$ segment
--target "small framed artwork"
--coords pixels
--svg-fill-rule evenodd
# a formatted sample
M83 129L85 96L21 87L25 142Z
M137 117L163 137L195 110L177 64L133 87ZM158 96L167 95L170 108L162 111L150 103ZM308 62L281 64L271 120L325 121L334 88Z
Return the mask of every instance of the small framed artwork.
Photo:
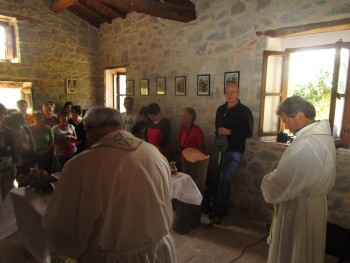
M134 81L132 80L127 80L126 83L126 95L129 96L133 96L134 94Z
M149 80L147 79L141 79L140 82L140 95L144 96L148 96L149 94Z
M224 94L225 92L226 84L229 82L233 82L237 84L239 87L240 77L240 71L236 71L232 72L225 72L224 79Z
M198 75L197 78L197 95L202 96L209 96L210 94L210 74L206 74L202 75Z
M77 93L77 79L75 78L66 78L66 92L69 93Z
M180 96L185 96L186 94L186 76L177 76L179 77L175 77L175 95Z
M165 95L166 93L166 78L164 77L158 77L160 78L156 78L156 94L159 95Z

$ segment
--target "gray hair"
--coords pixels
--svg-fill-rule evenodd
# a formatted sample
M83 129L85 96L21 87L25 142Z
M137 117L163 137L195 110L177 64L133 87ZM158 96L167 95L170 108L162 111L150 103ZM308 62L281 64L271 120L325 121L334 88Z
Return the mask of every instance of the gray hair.
M196 112L193 108L187 107L186 107L182 109L184 110L184 111L188 113L191 118L193 123L195 122L196 118Z
M83 119L84 127L87 128L94 128L106 126L121 126L122 124L122 119L121 115L117 110L110 108L109 108L102 106L95 106L89 109L88 109Z
M305 117L309 119L314 119L316 115L315 107L308 101L303 98L295 95L288 98L281 103L278 108L276 112L277 115L282 115L280 114L284 113L289 117L295 117L298 112L300 112L304 113Z

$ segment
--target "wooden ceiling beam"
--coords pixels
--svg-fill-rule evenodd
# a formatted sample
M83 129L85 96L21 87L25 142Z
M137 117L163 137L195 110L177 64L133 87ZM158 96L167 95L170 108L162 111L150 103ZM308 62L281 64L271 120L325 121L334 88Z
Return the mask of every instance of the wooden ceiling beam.
M183 8L179 6L175 5L171 3L165 3L153 0L99 0L102 2L110 4L119 7L121 7L141 13L157 17L173 20L181 22L188 22L192 21L196 19L196 13L195 8Z
M189 0L162 0L166 3L169 3L179 6L191 9L194 9L195 7L195 5Z
M125 19L127 15L128 14L124 12L118 8L112 5L108 4L105 5L112 10L117 14L118 14L118 16L124 19Z
M100 9L95 8L88 3L88 1L84 2L79 2L76 4L88 11L85 12L89 12L89 13L99 17L102 20L106 22L111 23L113 19L107 14L105 14L105 10L98 8Z
M346 18L344 19L324 22L314 23L304 25L288 27L280 28L273 30L261 31L257 31L256 34L258 37L264 35L269 37L278 38L288 37L301 35L326 32L340 30L345 30L350 29L350 18Z
M116 8L113 8L113 6L109 6L99 1L95 0L85 0L86 3L94 8L95 10L99 10L99 12L106 16L115 18L118 17L122 17L124 20L126 16L126 14L120 10Z
M52 0L50 9L54 12L57 13L59 13L63 11L69 7L75 4L79 0Z
M105 22L107 21L103 19L95 14L96 13L91 11L91 10L80 4L76 4L74 5L69 7L68 10L82 19L94 26L98 28L99 28L101 23Z

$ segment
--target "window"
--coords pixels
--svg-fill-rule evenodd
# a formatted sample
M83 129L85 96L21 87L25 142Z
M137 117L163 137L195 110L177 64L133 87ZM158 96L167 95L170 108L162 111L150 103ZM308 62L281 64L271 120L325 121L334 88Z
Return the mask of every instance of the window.
M126 96L126 77L125 73L124 73L119 72L114 75L114 98L113 107L118 109L121 112L125 112L124 103L124 99Z
M17 109L17 101L21 99L22 99L26 100L28 107L27 112L28 110L28 113L32 114L33 110L32 89L31 90L32 83L30 82L20 82L4 81L0 81L0 103L1 103L8 109Z
M333 44L296 48L289 48L284 51L265 51L263 59L263 73L261 95L260 122L259 127L259 136L275 136L280 131L284 130L283 124L275 113L279 103L287 97L294 95L299 95L305 98L314 104L317 112L316 119L329 119L336 145L348 148L350 139L350 73L349 69L350 59L350 43L339 42Z
M18 40L17 31L16 20L17 19L3 16L0 16L0 61L7 62L7 61L12 62L14 63L19 62L18 55Z

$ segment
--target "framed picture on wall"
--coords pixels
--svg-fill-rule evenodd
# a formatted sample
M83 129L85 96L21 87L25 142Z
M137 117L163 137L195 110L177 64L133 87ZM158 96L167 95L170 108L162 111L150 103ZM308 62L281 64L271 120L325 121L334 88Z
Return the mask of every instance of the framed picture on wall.
M140 82L140 95L144 96L148 96L149 94L149 80L147 79L141 79Z
M185 96L186 94L186 76L177 76L179 77L175 77L175 95L180 96Z
M202 96L209 96L210 94L210 74L206 74L202 75L198 75L197 78L197 95Z
M165 95L166 93L166 78L164 77L158 77L160 78L156 78L156 94L159 95Z
M133 96L134 94L134 81L132 80L127 80L126 83L126 95L129 96Z
M66 92L69 93L77 93L77 79L75 78L66 78L65 84L66 88Z
M240 80L240 71L235 71L233 72L225 72L224 79L224 92L225 94L225 90L227 82L233 82L237 83L238 87L239 86Z

